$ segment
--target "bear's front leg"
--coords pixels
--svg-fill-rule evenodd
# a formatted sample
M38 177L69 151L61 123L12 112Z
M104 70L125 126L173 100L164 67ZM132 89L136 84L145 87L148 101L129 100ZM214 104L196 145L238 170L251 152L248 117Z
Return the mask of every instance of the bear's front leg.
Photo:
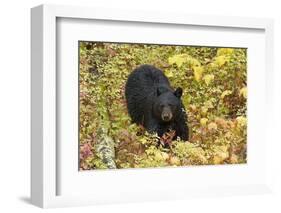
M182 113L182 114L178 119L175 125L176 127L176 136L180 137L182 139L180 140L188 141L189 139L189 129L187 123L187 118L186 114Z
M182 139L180 140L188 141L189 139L189 132L187 131L189 131L187 126L185 127L183 127L178 130L177 135Z
M144 116L144 122L143 124L145 128L146 128L149 133L159 133L157 132L158 128L158 123L156 119L152 117L154 116L151 115L151 113L146 113Z

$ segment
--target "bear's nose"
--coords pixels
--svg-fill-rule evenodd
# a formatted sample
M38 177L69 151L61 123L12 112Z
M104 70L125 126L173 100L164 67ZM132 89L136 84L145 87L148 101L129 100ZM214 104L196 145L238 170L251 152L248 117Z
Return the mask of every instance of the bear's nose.
M164 122L165 121L169 121L171 118L172 117L168 114L163 114L162 118Z
M164 120L168 120L169 118L169 116L167 115L165 115L163 116Z

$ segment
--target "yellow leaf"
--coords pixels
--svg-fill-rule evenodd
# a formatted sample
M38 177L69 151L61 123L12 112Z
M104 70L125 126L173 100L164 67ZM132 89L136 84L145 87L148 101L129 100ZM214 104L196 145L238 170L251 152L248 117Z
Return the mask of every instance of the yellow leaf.
M176 56L172 56L168 58L168 63L171 65L175 63L175 58L174 57Z
M201 66L201 64L198 60L194 58L189 57L188 56L187 61L193 69L195 67Z
M192 111L195 111L197 109L196 105L190 104L189 106Z
M247 118L243 116L238 116L236 119L237 123L239 127L243 127L247 125Z
M178 58L179 59L175 62L179 68L180 67L181 67L185 60L182 58Z
M147 139L146 138L142 138L138 140L143 144L146 144L147 143Z
M206 126L206 125L208 121L208 119L206 118L202 118L200 119L200 123L202 126Z
M218 156L214 156L213 159L213 164L221 164L222 163L222 159Z
M214 154L213 161L214 164L220 164L224 162L224 160L228 159L229 157L228 147L226 146L220 146L216 147Z
M163 156L162 156L161 152L156 152L154 156L156 161L162 161L163 160Z
M170 78L174 76L174 73L170 70L166 69L165 72L164 72L167 77Z
M228 58L224 55L220 55L222 56L217 56L215 59L215 64L216 64L220 67L224 65L228 60Z
M234 49L232 48L219 48L217 51L217 56L226 55L231 55L234 51Z
M201 80L203 72L203 68L200 66L195 66L197 67L193 67L194 76L196 81L199 82Z
M239 95L244 97L246 100L247 96L247 87L242 87L244 88L240 89Z
M175 64L179 67L181 67L184 62L186 62L186 59L187 55L185 54L178 54L180 55L175 55L171 57L168 58L168 62L170 65Z
M224 97L229 95L232 94L232 91L228 90L225 90L221 95L221 99L224 99Z
M212 74L208 74L204 76L203 79L208 86L214 79L214 75Z

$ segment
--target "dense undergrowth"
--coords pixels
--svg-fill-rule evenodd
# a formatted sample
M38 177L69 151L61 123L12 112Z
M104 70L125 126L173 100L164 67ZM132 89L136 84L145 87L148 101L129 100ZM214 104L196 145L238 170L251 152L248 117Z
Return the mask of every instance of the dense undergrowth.
M79 72L80 80L80 170L111 168L101 155L101 150L106 150L109 157L113 159L116 168L129 168L196 165L246 163L247 152L246 148L247 130L246 105L247 101L247 87L246 83L247 63L246 49L232 48L197 47L135 44L120 44L80 42L80 68ZM159 147L157 135L148 134L142 127L132 124L127 112L124 94L124 86L128 76L135 67L142 64L151 64L163 70L165 74L169 79L173 87L182 87L184 90L182 99L188 114L188 124L190 131L190 140L186 142L178 140L172 142L168 134L161 139L170 144L170 148Z

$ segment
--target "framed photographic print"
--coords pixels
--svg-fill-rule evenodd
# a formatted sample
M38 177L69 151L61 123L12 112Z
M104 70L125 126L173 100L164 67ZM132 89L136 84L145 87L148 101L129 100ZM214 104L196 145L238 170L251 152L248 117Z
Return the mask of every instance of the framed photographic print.
M42 5L31 10L32 72L32 130L31 195L32 203L41 207L52 207L124 202L137 202L147 200L180 199L189 197L261 193L270 192L270 162L269 158L270 142L272 98L273 59L273 22L269 19L206 16L140 11L125 11L108 9Z

